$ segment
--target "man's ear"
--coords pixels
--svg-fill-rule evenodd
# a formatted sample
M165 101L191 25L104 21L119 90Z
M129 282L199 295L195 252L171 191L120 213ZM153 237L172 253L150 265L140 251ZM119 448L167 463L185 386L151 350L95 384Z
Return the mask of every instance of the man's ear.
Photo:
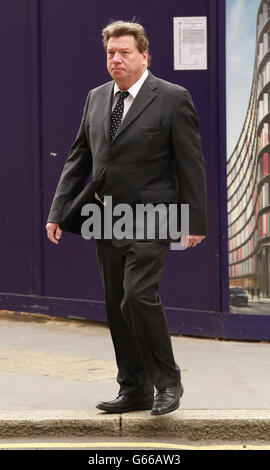
M143 51L143 63L145 66L148 62L148 51L147 49L144 53Z

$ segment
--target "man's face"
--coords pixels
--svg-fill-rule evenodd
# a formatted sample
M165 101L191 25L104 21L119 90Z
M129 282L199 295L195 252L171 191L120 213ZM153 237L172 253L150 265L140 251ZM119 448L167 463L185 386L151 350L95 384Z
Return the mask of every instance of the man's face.
M147 51L140 53L137 47L135 39L133 35L124 35L126 36L114 37L109 38L107 46L107 67L108 71L120 88L128 88L138 80L147 67L148 55Z

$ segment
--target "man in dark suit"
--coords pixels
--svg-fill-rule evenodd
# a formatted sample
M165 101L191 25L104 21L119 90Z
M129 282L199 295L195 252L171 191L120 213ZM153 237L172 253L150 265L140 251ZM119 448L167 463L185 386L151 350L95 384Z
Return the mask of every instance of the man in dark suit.
M107 56L107 68L113 80L90 91L87 97L79 130L66 162L53 200L46 227L49 239L58 245L62 232L60 226L65 207L84 187L92 171L94 181L102 177L95 194L97 204L103 207L104 196L111 196L114 206L119 203L126 203L133 207L139 203L167 203L189 204L189 234L186 247L194 247L207 236L206 209L206 181L200 134L198 130L199 120L189 92L184 88L157 78L148 69L150 58L148 51L148 39L143 27L139 24L126 22L114 22L103 29L103 41ZM104 238L96 240L98 263L104 287L108 320L118 368L117 380L120 388L117 398L108 402L100 402L96 408L112 413L120 413L135 410L152 409L152 414L165 414L178 408L183 391L180 369L174 358L168 325L160 297L157 292L170 242L170 237L162 240L158 239L109 240Z

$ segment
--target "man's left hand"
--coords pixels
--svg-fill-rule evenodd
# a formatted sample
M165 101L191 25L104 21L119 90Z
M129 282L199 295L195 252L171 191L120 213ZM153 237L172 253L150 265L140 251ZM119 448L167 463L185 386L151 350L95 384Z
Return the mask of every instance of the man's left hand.
M181 237L180 245L183 246L190 247L194 247L202 241L202 240L207 237L203 235L187 235L189 236L185 236Z

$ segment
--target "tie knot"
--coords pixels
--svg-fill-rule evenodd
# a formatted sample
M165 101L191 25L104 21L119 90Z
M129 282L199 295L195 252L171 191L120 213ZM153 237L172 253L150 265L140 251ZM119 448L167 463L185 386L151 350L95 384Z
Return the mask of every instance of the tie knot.
M118 92L119 94L119 100L124 100L129 94L129 92L127 91L120 91Z

